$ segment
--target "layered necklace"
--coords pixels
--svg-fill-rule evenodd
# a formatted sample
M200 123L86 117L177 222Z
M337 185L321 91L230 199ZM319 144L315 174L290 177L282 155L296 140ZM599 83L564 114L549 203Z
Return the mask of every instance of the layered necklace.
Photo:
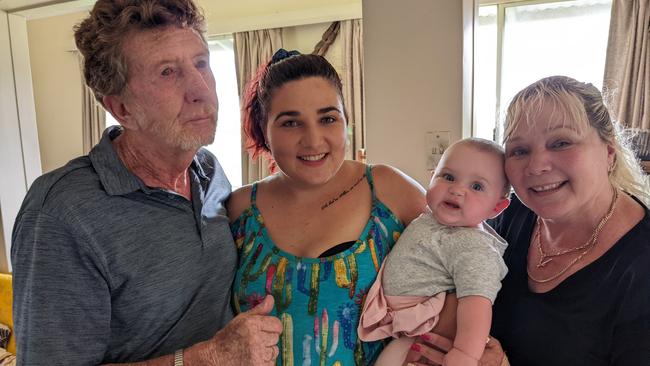
M527 270L528 277L534 282L539 283L546 283L557 279L570 269L573 265L582 259L597 243L599 235L606 224L613 214L619 195L618 189L615 189L613 198L608 211L601 219L593 231L589 239L582 245L567 249L549 252L545 252L542 246L541 231L543 221L537 216L537 226L533 245L537 247L539 258L536 268L543 268L556 257L576 252L583 251L575 258L565 267L556 274L544 279L539 279L532 276L528 267Z

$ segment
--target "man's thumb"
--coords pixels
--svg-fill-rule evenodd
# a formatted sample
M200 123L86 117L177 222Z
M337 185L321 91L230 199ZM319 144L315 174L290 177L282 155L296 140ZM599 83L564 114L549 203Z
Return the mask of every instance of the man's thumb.
M255 315L267 315L273 310L274 304L274 300L273 296L269 295L267 295L261 303L256 306L252 309L248 311L248 314Z

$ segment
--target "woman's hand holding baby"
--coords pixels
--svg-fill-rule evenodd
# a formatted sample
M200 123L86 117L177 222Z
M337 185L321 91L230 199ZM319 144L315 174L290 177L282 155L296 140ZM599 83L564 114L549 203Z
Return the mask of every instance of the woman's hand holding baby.
M406 366L445 365L455 365L464 363L448 363L455 362L460 350L453 350L453 342L449 339L433 333L427 333L418 338L417 342L413 344L410 351L407 356L404 365ZM478 362L478 366L509 366L509 363L501 346L499 341L491 337L485 346L485 350L481 358ZM473 364L477 365L475 359ZM464 357L469 358L469 356Z

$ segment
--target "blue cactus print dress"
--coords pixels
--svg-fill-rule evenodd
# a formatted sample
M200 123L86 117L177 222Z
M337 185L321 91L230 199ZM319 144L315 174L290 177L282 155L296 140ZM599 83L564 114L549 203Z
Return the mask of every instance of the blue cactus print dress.
M320 258L303 258L292 255L275 246L264 225L264 220L256 204L257 184L252 185L251 204L230 226L239 251L239 265L233 288L234 305L237 312L247 311L259 303L268 294L273 295L275 300L274 314L282 321L283 331L278 345L280 350L276 365L295 366L339 366L372 365L384 346L384 341L366 343L358 340L357 327L365 296L375 279L382 262L404 229L403 223L376 197L369 165L366 169L366 177L372 193L372 207L369 219L361 235L350 248L328 257Z

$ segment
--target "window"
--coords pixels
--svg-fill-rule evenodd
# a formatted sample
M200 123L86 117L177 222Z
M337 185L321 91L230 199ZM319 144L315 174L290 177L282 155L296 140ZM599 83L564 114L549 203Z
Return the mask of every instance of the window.
M117 120L108 112L106 112L105 122L106 126L107 127L119 124Z
M205 147L217 157L229 180L234 190L242 185L242 159L239 97L236 76L235 63L232 36L215 38L209 41L210 55L210 65L215 78L219 103L218 125L214 143ZM119 124L108 111L106 117L106 127Z
M518 91L540 78L555 75L564 75L593 84L601 90L602 86L612 0L582 0L560 1L522 1L480 6L475 47L475 75L473 136L501 141L502 132L499 124L510 100Z
M240 110L239 96L236 76L235 61L232 36L214 38L209 42L210 50L210 65L215 77L219 104L218 125L214 143L206 147L218 158L234 190L242 185L242 156Z

